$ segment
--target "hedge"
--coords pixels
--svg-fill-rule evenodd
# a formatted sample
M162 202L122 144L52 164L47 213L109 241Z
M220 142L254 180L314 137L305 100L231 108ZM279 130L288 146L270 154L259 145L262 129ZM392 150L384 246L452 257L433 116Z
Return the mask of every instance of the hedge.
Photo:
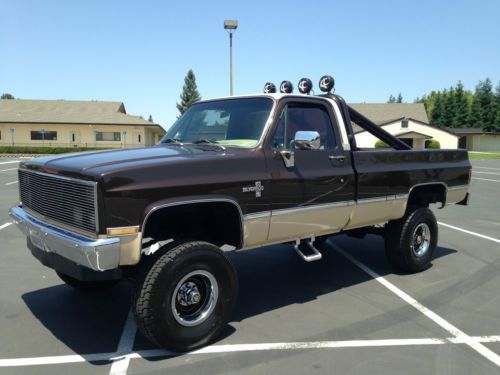
M98 148L76 147L50 147L12 146L0 146L0 154L4 153L5 154L58 154L74 152L79 152L97 150L106 150L110 148Z
M425 148L432 149L440 149L440 145L439 141L435 140L426 140L425 143Z

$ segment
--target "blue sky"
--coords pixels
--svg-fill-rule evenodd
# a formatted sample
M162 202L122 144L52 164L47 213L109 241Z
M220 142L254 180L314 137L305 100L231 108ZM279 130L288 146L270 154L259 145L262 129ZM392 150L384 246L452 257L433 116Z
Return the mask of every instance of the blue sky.
M129 113L147 117L151 113L155 121L168 128L178 115L175 104L179 99L184 77L188 69L194 69L202 98L225 96L229 93L229 64L228 37L223 28L223 19L238 19L240 25L234 37L234 89L236 95L261 92L264 83L269 80L278 84L286 78L296 85L301 77L310 77L315 85L323 74L332 74L336 80L336 91L350 102L385 102L391 94L402 92L405 101L412 101L426 92L451 86L461 79L467 89L473 89L478 81L490 77L496 85L500 79L500 1L433 1L427 0L401 1L312 1L185 1L181 2L159 1L68 0L52 1L0 0L0 92L9 92L18 97L28 99L47 99L112 100L123 101Z

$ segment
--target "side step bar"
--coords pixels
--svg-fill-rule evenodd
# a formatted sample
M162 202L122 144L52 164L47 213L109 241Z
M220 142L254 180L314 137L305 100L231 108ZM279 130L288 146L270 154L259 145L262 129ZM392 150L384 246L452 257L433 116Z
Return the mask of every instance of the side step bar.
M300 248L301 242L300 240L296 240L294 247L295 250L298 254L304 261L309 262L320 260L322 257L322 255L318 250L313 244L315 239L313 236L312 238L306 241L305 242L311 253L309 254L305 254Z

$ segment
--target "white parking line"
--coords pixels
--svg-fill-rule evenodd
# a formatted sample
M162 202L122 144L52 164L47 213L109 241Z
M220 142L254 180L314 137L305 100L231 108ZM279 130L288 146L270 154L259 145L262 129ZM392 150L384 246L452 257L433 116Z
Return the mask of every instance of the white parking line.
M127 371L130 362L130 358L129 354L131 353L137 330L133 315L132 310L130 310L119 342L118 347L113 359L113 363L110 370L110 375L125 375Z
M381 284L417 310L426 316L455 337L486 358L495 364L500 367L500 356L485 346L445 320L440 316L433 312L406 293L365 265L346 252L341 248L338 245L332 244L332 247L362 270L368 274Z
M477 168L484 169L495 170L499 170L500 172L500 168L485 167L479 166L474 166L473 169Z
M484 178L472 177L472 179L477 180L489 181L494 182L500 182L500 180L486 179Z
M18 183L17 179L16 181L10 182L5 184L6 186Z
M11 223L13 222L10 222L0 225L0 230L1 230L13 224Z
M474 232L461 228L448 224L441 222L438 221L438 224L455 230L459 231L481 238L492 241L498 243L500 243L500 240L495 238L484 235Z
M491 172L479 171L474 171L473 169L473 173L486 174L491 175L495 175L500 176L500 173Z
M0 162L0 165L5 164L19 163L21 161L17 160L15 161L10 161L4 162Z
M0 170L0 172L5 172L9 171L18 170L18 168L10 168L8 169Z
M285 351L292 350L325 349L359 348L376 347L420 346L433 345L466 344L466 341L460 337L450 337L446 338L421 338L399 339L365 340L330 341L307 342L271 343L249 344L233 344L208 346L191 352L181 354L161 349L155 349L132 352L120 357L129 359L147 358L170 357L182 355L186 356L202 354L219 354L258 351ZM70 355L39 357L0 359L0 367L13 367L75 363L99 361L100 362L115 361L117 353L94 353L83 355ZM482 343L491 343L500 342L500 335L494 336L479 336L471 337L472 340Z

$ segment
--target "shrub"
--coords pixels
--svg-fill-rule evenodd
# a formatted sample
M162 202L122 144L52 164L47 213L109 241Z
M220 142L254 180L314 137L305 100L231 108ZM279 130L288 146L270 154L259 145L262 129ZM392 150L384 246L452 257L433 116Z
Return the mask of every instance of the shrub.
M106 148L95 148L73 147L47 147L25 146L0 146L0 154L4 153L5 154L60 154L64 153L77 152L97 150L106 150Z
M425 143L425 148L432 149L440 149L440 144L437 140L433 140L433 139L431 140L426 140Z
M378 140L375 143L375 148L390 148L390 146L383 142L384 141Z

